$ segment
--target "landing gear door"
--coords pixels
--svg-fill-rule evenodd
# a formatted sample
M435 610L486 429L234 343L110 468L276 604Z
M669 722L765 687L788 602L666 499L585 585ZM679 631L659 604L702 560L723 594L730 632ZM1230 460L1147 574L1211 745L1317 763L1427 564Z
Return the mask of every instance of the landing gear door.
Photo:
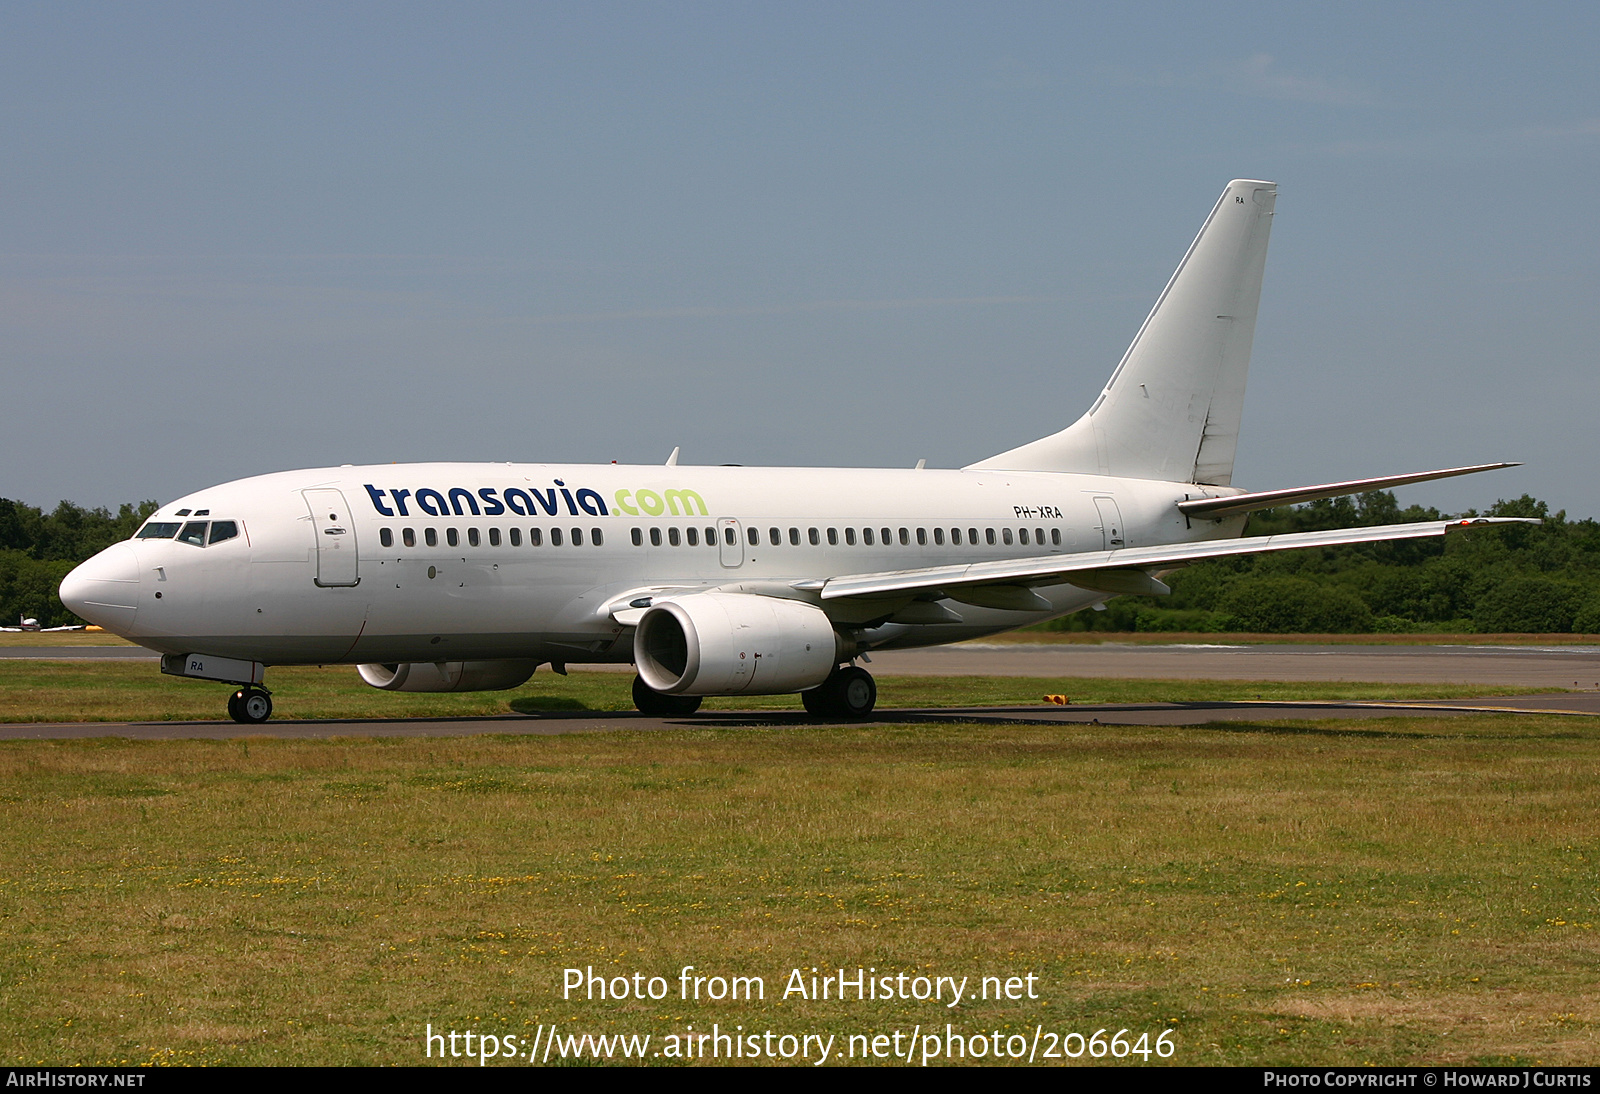
M316 544L316 571L315 584L320 587L351 587L359 584L356 532L352 514L341 491L334 489L313 489L302 492L310 513Z
M1095 497L1094 502L1100 518L1104 549L1109 550L1116 550L1125 547L1122 523L1119 510L1114 500L1109 497Z
M736 568L742 565L743 557L743 540L739 521L731 518L723 518L718 521L719 548L721 565L727 568Z

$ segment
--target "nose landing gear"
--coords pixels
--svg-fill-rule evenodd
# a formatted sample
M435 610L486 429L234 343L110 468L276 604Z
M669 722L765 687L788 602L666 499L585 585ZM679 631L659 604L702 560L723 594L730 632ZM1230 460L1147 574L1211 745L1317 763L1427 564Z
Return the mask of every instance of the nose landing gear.
M242 724L263 724L270 718L273 706L270 694L264 689L252 686L239 689L228 699L228 713L233 720Z

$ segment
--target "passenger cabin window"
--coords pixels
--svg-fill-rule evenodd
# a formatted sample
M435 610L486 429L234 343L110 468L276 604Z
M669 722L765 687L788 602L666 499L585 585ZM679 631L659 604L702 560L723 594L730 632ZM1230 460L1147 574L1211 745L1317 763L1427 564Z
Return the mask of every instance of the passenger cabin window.
M717 541L716 529L713 527L707 527L705 530L705 543L708 547L716 545Z
M874 533L872 528L868 527L862 530L862 541L864 545L869 546L874 545Z
M692 526L686 529L685 533L688 545L694 547L699 546L699 530Z
M886 546L891 546L892 542L891 529L887 527L881 529L882 544Z
M797 546L800 544L800 533L799 529L795 527L791 527L788 531L790 545Z
M501 534L499 528L491 528L488 532L488 541L490 546L501 546Z
M178 541L196 546L204 546L208 521L199 521L186 523L177 537Z
M933 531L933 537L935 545L943 545L945 541L944 529L936 527Z
M402 541L404 546L413 548L416 544L416 539L414 529L410 528L406 528L402 530Z
M574 547L583 545L583 531L579 528L571 528L571 542Z
M1043 546L1045 542L1045 531L1041 528L1035 528L1035 541L1037 545Z
M658 547L662 545L662 536L661 529L657 527L650 528L650 537L651 545Z
M1018 532L1019 539L1021 544L1025 545L1029 544L1029 531L1025 528L1021 528Z
M591 530L591 544L598 547L603 545L602 529L595 528Z
M550 542L552 546L561 546L563 542L561 529L553 527L550 531Z
M987 544L991 546L996 545L996 534L995 529L991 528L985 529L985 536Z
M747 531L747 537L748 543L752 546L758 546L760 542L759 530L751 526Z
M728 526L725 530L725 540L728 545L736 545L736 535L734 529Z
M837 546L839 542L838 529L829 527L827 530L827 541L830 546Z
M632 528L630 534L631 542L635 547L642 546L643 538L641 529L637 528Z
M845 541L846 545L853 546L856 544L856 532L854 528L846 528L844 531Z
M808 529L807 535L809 544L813 546L820 546L820 536L819 529L814 527Z
M448 528L446 532L447 545L451 547L457 547L459 544L459 534L457 529L453 528Z
M436 547L438 543L437 529L431 527L424 530L424 534L426 547Z
M1005 528L1002 531L1003 544L1008 546L1012 544L1013 540L1013 535L1010 528Z
M968 528L968 543L972 545L978 545L979 541L979 534L977 528ZM989 535L989 542L993 543L993 533L991 528Z
M667 530L668 541L671 546L676 547L681 546L681 537L680 530L676 527L672 527Z
M151 521L144 525L137 534L136 539L170 539L176 536L181 526L179 522L159 522Z
M476 547L480 546L480 536L479 529L475 528L468 528L467 537L469 546Z
M541 529L537 528L530 528L528 532L528 540L530 547L538 547L542 545L543 538Z
M776 546L780 545L782 540L780 529L773 527L769 529L769 540L772 546Z
M510 546L515 547L521 546L522 535L520 529L512 527L509 531L509 538Z
M384 547L391 547L393 544L393 534L391 529L383 527L380 531L380 544Z
M1061 538L1061 533L1059 528L1055 528L1051 530L1051 541L1053 545L1060 546L1062 541Z

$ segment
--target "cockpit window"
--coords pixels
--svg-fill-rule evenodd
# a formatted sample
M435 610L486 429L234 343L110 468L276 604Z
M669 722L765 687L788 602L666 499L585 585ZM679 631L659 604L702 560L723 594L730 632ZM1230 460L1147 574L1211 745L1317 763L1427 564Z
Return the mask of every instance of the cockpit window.
M214 544L229 539L235 538L239 535L237 523L233 521L219 521L211 522L208 544Z
M204 546L208 521L195 521L187 523L177 537L178 541L197 546Z
M135 538L140 539L170 539L176 535L180 527L179 522L164 522L150 521L141 528Z

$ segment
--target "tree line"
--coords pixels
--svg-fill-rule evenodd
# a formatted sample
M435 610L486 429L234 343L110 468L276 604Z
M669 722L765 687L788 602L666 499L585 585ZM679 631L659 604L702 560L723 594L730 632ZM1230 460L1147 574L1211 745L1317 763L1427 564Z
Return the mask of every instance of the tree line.
M1081 612L1050 624L1062 630L1310 633L1600 633L1600 524L1591 519L1573 521L1529 495L1454 516L1536 517L1544 523L1463 529L1439 538L1292 551L1207 561L1166 576L1171 596L1122 598L1109 602L1104 611ZM1401 508L1389 491L1256 512L1247 527L1248 536L1451 519L1434 508Z
M1121 597L1108 602L1106 610L1078 612L1047 625L1062 630L1300 633L1600 633L1600 524L1591 519L1573 521L1529 495L1461 515L1540 517L1544 524L1467 529L1441 538L1294 551L1209 561L1180 570L1164 578L1174 591L1167 597ZM57 599L58 584L72 567L112 543L129 538L158 507L155 501L121 505L116 513L62 502L51 512L0 497L0 622L13 626L24 615L50 626L79 622ZM1245 533L1250 536L1445 519L1435 508L1400 508L1392 492L1377 492L1255 513Z
M44 627L82 622L62 605L56 593L61 581L75 565L115 542L128 539L159 506L155 501L121 505L115 515L105 508L86 509L64 500L50 513L21 502L0 497L0 624L15 626L21 618L37 618Z

